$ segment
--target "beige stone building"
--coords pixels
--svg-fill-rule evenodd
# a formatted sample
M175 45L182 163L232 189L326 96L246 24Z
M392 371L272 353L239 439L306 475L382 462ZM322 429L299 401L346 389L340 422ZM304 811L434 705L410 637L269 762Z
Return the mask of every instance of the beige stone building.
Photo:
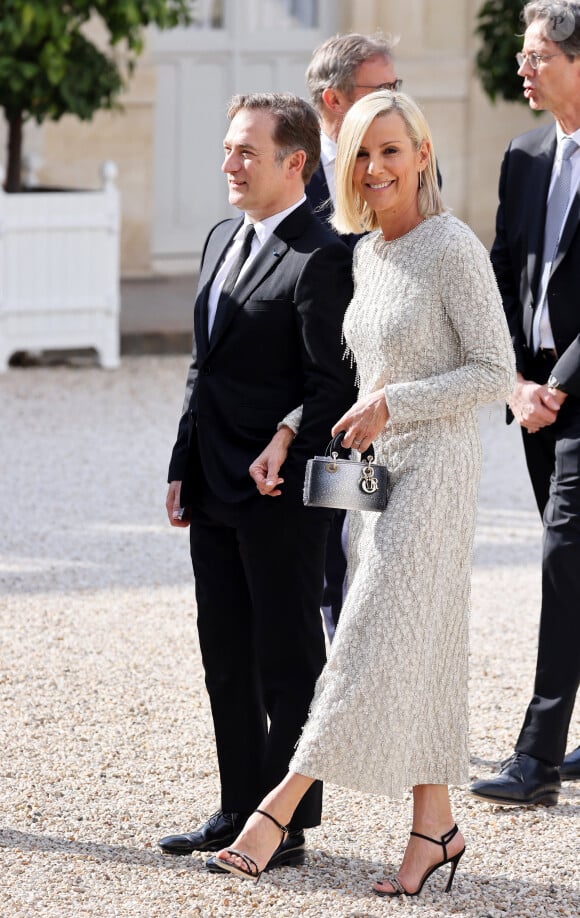
M474 75L476 14L483 0L198 0L192 3L194 25L167 33L149 32L147 48L123 102L124 113L100 113L88 125L71 118L26 129L26 149L40 159L40 182L89 187L98 183L99 163L108 158L118 163L123 212L122 270L125 277L192 270L196 266L206 231L213 222L230 213L224 179L219 170L227 101L235 91L289 89L306 96L303 74L313 48L332 33L354 30L372 34L377 28L400 37L396 55L398 75L404 79L404 88L422 104L431 126L443 179L445 202L489 244L493 236L497 183L502 152L509 138L540 123L523 105L489 104Z

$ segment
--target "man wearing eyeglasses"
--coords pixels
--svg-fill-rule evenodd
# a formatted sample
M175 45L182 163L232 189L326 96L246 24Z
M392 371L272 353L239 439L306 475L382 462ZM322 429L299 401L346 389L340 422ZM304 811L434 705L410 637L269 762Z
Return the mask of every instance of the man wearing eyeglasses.
M544 527L541 616L534 692L514 752L494 779L476 781L470 789L475 796L501 805L557 804L562 779L580 780L580 746L564 758L570 722L580 681L580 2L535 0L526 4L522 13L526 27L522 52L516 56L524 93L533 111L550 110L556 122L521 135L509 144L502 166L495 240L491 254L515 348L518 380L508 408L522 429L527 466Z

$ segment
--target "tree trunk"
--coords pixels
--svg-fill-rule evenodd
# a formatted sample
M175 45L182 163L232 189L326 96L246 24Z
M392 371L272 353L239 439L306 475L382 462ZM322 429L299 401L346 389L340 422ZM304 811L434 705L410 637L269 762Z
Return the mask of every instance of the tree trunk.
M22 113L19 113L8 121L9 129L7 151L8 149L8 157L7 174L5 184L5 188L6 192L18 192L21 187L21 168L22 150L23 118Z

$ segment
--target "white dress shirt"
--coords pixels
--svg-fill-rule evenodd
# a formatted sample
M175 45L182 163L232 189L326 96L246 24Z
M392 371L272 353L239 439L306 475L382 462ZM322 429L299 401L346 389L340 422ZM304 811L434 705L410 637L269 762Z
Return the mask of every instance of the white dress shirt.
M333 205L336 200L336 190L335 171L337 143L321 131L321 156L320 158Z
M242 241L246 225L252 222L246 214L243 222L236 233L214 278L208 297L208 336L210 336L216 314L219 297L226 278L242 246ZM288 208L261 221L254 222L255 235L253 239L249 255L240 272L239 279L245 274L256 257L261 248L274 232L280 223L307 199L304 194L300 200Z

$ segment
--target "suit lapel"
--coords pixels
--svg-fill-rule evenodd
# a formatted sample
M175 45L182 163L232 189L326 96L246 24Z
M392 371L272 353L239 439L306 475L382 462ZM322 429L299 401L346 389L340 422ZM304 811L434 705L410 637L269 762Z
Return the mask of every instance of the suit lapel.
M301 233L306 219L310 214L310 206L306 202L286 217L262 247L246 272L240 279L229 302L220 309L216 315L209 344L210 353L217 346L230 327L235 316L266 276L281 264L289 248L289 240Z
M244 217L218 225L208 243L208 247L204 257L202 270L199 283L199 289L194 316L194 327L199 356L204 357L209 349L208 328L208 305L209 293L216 274L223 261L224 256L240 226Z
M333 209L328 186L321 162L318 167L312 176L310 182L306 188L306 195L317 217L323 222L327 222L331 215Z
M287 250L289 246L273 234L259 252L247 271L240 279L232 295L227 303L223 303L216 314L209 344L212 351L227 331L235 316L266 275L275 268Z
M557 253L552 266L552 275L556 270L569 249L575 234L578 230L580 223L580 184L572 201L558 247Z
M532 158L529 187L537 198L537 205L530 208L529 212L527 272L529 286L536 298L542 263L545 228L547 199L556 147L555 126L552 126L547 133L536 156Z

